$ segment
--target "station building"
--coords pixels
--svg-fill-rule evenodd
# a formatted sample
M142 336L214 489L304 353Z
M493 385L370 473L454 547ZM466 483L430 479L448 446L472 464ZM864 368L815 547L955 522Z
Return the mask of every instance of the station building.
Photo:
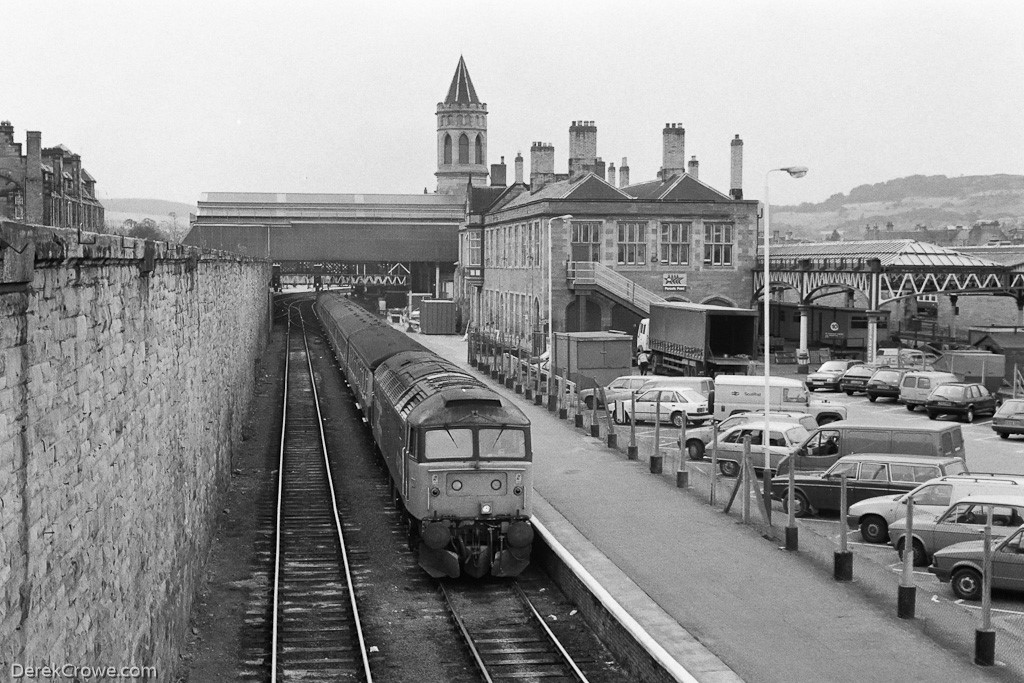
M14 142L14 130L10 121L1 121L0 126L0 217L41 225L66 228L76 228L93 232L103 231L104 223L104 209L96 196L95 179L83 168L81 158L63 145L47 148L41 146L42 133L38 131L27 131L24 155L22 144Z

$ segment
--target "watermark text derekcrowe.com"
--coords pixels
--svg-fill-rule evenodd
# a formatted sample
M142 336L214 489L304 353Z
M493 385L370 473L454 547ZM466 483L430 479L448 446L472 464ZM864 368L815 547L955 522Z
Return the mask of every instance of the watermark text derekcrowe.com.
M89 680L95 679L152 680L157 680L157 668L152 666L83 666L71 664L56 665L30 666L18 663L11 663L10 672L12 680L27 680L66 679Z

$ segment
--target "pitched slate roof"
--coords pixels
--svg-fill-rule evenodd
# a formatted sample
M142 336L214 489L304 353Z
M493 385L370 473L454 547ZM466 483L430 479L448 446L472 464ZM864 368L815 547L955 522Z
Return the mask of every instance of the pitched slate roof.
M629 200L634 198L621 190L616 188L600 177L590 171L584 174L571 179L550 183L536 192L524 192L507 203L503 208L509 208L547 199L598 200Z
M735 201L727 195L722 193L687 173L679 175L674 175L665 180L648 181L627 186L622 190L633 196L640 199L672 201L691 201L710 202Z
M444 102L446 104L480 104L463 58L461 55L447 95Z

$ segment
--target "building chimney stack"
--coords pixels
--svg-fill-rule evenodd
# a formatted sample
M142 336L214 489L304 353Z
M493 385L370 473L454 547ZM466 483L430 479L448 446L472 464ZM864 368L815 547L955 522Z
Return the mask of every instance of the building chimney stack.
M518 184L524 184L524 161L520 151L517 154L514 162L515 176L515 182Z
M692 156L688 164L688 171L689 175L695 179L699 179L699 163L696 156Z
M626 157L623 157L620 164L619 171L619 188L626 187L629 185L629 168Z
M743 151L743 142L737 133L731 143L731 171L730 196L736 200L743 200L742 179Z
M614 163L609 163L607 169L607 176L606 180L611 186L615 187L617 183L616 178L616 171Z
M555 180L554 166L554 147L551 143L533 142L531 146L531 191L535 192Z
M681 123L666 123L663 133L663 161L661 175L661 180L667 180L674 175L682 175L685 171L685 130Z
M596 142L597 128L593 121L580 121L572 121L569 131L570 136L569 159L569 177L572 178L594 167L597 158L596 149Z
M26 136L27 141L25 202L25 222L36 224L42 224L44 219L41 145L41 131L27 131Z
M493 187L506 187L506 178L507 168L502 155L498 164L491 164L490 169L490 176L491 180L490 185Z

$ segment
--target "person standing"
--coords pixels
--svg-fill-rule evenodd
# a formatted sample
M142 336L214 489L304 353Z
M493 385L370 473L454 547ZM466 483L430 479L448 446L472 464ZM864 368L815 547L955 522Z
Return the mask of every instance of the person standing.
M641 376L647 375L649 367L650 359L649 353L642 348L638 348L637 357L637 361L640 371Z

